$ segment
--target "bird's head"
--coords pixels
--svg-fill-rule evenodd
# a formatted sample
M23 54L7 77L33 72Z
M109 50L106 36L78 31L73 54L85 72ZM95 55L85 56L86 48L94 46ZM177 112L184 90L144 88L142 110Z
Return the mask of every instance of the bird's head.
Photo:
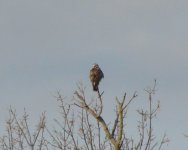
M96 63L94 63L92 67L95 68L99 68L99 65Z

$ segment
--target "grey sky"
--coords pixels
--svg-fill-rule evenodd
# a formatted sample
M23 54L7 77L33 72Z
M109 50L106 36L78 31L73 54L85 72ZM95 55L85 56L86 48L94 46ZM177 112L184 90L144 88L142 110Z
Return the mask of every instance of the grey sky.
M8 115L8 109L10 104L20 112L25 108L30 112L35 120L43 110L47 110L47 115L51 118L55 117L57 109L56 103L52 94L59 88L66 96L71 97L78 81L82 80L87 87L90 88L90 84L88 80L88 71L91 65L97 61L103 70L105 77L101 84L101 88L105 90L105 96L113 102L114 96L121 96L125 90L131 93L136 90L142 95L145 87L152 84L152 79L157 78L159 83L157 97L161 102L161 110L157 122L157 130L161 131L161 135L165 130L171 141L167 149L171 150L184 149L188 149L188 140L183 137L182 133L188 133L188 121L186 118L188 104L187 97L188 82L187 78L188 74L188 28L188 2L184 0L116 0L92 1L80 0L15 0L0 0L0 92L0 120L4 121ZM113 107L108 101L108 107ZM138 104L142 104L141 100Z

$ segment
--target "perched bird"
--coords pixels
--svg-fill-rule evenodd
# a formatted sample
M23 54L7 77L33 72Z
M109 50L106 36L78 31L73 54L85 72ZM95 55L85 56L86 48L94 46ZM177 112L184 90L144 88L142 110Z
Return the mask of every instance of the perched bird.
M93 66L91 70L90 71L90 76L89 74L90 80L91 82L93 87L93 91L98 91L98 87L99 83L100 82L103 77L104 79L104 75L98 64L93 64Z

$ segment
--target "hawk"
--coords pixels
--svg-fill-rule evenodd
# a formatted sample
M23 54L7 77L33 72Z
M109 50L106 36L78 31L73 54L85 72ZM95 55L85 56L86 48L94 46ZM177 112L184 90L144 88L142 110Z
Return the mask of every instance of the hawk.
M94 64L91 70L90 71L90 76L89 74L90 80L91 82L93 87L93 91L98 91L98 87L99 83L100 82L103 77L104 79L104 75L98 64Z

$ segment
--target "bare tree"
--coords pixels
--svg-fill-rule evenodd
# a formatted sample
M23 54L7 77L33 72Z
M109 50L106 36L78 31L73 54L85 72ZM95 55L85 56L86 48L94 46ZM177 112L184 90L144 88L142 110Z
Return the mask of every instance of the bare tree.
M156 80L154 81L154 85L153 87L146 90L145 90L147 93L149 97L149 110L138 110L138 112L141 117L141 121L139 121L138 129L139 137L140 135L140 139L137 143L134 139L128 138L125 134L124 123L126 114L128 110L127 108L131 103L137 96L136 92L134 93L132 97L127 100L126 97L126 92L124 95L121 101L117 97L116 100L116 118L115 118L113 127L112 130L101 115L103 110L103 102L102 98L103 92L97 91L98 97L96 101L96 103L98 99L99 103L94 107L90 104L88 104L88 100L86 100L84 89L83 90L82 86L78 86L78 90L75 92L76 98L77 103L74 104L82 109L83 109L93 117L96 121L102 128L105 135L109 142L110 142L109 145L112 145L113 149L116 150L124 149L127 150L131 149L140 150L152 150L158 146L158 149L160 150L163 144L168 142L169 141L166 137L166 133L164 136L161 142L160 143L156 142L153 134L152 121L157 114L157 112L159 108L159 102L155 108L153 108L152 103L152 95L155 94L156 89ZM99 149L101 149L100 146Z
M21 150L28 149L33 150L36 148L40 150L42 150L43 147L45 147L44 138L45 120L45 113L42 113L42 114L36 128L34 132L30 132L32 131L29 129L28 119L29 115L28 115L25 110L24 113L21 119L18 119L17 116L16 111L14 111L11 107L9 110L9 118L6 122L6 130L7 134L0 138L0 142L1 144L0 146L2 150L14 150L18 149Z
M136 92L131 95L130 97L125 93L121 99L116 97L115 116L115 118L111 120L110 124L106 122L105 117L102 116L105 106L103 105L104 97L104 92L100 92L98 88L95 98L89 99L87 98L85 93L86 89L82 84L78 84L78 89L74 92L73 100L68 102L58 90L56 98L59 104L60 118L54 120L54 127L53 129L46 125L45 117L45 113L42 113L35 131L33 133L29 128L28 119L28 115L25 110L21 119L18 119L16 112L10 108L9 112L10 116L6 123L6 134L0 138L0 148L3 150L22 150L26 149L35 150L49 149L60 150L105 150L109 149L114 150L161 150L164 144L170 142L165 133L161 141L157 140L155 134L154 136L153 120L157 114L160 107L159 102L155 103L153 100L153 96L156 91L156 81L155 79L153 87L144 90L148 96L148 108L144 109L139 109L137 110L139 117L137 128L137 138L128 137L127 133L126 125L125 125L128 109L133 101L138 97Z

